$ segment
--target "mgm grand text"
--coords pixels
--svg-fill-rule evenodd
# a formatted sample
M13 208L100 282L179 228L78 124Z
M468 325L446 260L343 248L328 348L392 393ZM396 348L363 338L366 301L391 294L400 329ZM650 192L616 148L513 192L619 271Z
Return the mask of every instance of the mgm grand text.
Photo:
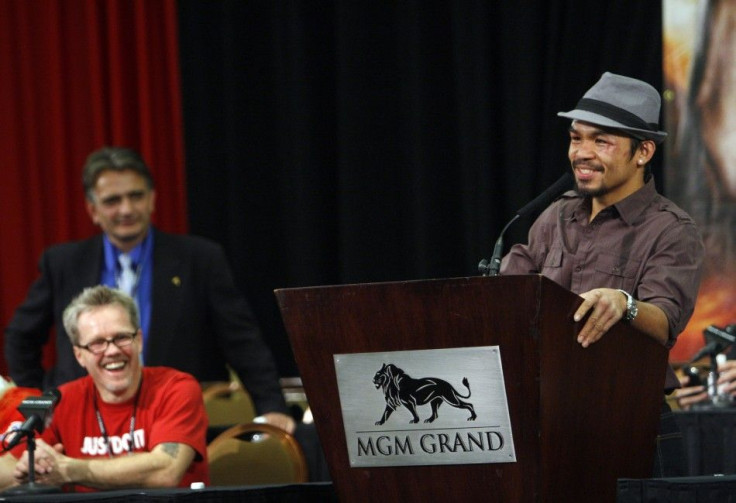
M476 452L488 452L497 451L503 448L505 442L503 437L498 431L476 431L474 432L437 433L425 433L418 435L379 435L357 436L358 456L409 456L419 454L445 454L449 453L456 454Z

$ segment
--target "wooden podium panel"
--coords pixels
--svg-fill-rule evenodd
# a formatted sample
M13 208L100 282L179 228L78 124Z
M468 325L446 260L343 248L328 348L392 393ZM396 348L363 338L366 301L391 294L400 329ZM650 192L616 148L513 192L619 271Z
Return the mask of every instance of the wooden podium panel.
M571 319L582 299L540 275L525 276L481 277L288 289L275 291L338 496L341 501L453 501L476 498L486 501L615 501L617 478L649 478L667 362L667 349L621 322L598 342L584 349L575 340L580 326ZM517 460L511 463L355 468L350 467L333 356L337 354L471 347L499 345Z

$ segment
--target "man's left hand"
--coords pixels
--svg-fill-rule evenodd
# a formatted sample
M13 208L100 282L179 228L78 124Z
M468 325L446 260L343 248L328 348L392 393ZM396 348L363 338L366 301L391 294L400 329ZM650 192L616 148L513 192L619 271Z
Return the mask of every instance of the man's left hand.
M34 454L35 467L34 468L36 480L39 482L54 485L60 485L68 481L64 477L62 465L67 458L62 453L64 448L60 443L52 447L41 439L36 440L36 450ZM31 468L29 465L28 451L25 451L15 467L14 477L17 483L26 483L29 479L29 472Z
M280 428L291 434L293 434L295 430L296 424L295 420L290 416L282 413L274 412L264 413L261 417L265 420L266 423Z
M578 335L577 342L586 347L597 341L617 322L623 317L626 311L626 297L618 290L607 288L599 288L580 294L584 301L574 314L574 319L577 323L592 309L591 313Z

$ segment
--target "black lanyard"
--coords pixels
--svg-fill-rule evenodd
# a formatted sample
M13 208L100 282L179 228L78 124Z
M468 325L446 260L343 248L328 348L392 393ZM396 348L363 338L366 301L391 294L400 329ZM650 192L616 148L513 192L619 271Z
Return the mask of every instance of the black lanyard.
M93 399L93 403L99 427L107 448L108 456L113 458L109 437L100 411L97 404L97 394L94 390ZM128 447L128 455L131 455L133 451L134 443L135 420L137 411L138 402L142 385L142 374L141 376L141 380L135 396L133 410L130 421L130 439Z

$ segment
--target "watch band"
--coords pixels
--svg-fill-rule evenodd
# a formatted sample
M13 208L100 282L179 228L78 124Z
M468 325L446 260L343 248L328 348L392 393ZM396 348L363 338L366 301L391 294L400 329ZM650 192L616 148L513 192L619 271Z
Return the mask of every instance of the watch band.
M617 291L621 292L626 298L626 311L624 314L623 319L628 322L632 322L636 317L638 313L638 305L636 299L630 294L624 290L618 289Z

